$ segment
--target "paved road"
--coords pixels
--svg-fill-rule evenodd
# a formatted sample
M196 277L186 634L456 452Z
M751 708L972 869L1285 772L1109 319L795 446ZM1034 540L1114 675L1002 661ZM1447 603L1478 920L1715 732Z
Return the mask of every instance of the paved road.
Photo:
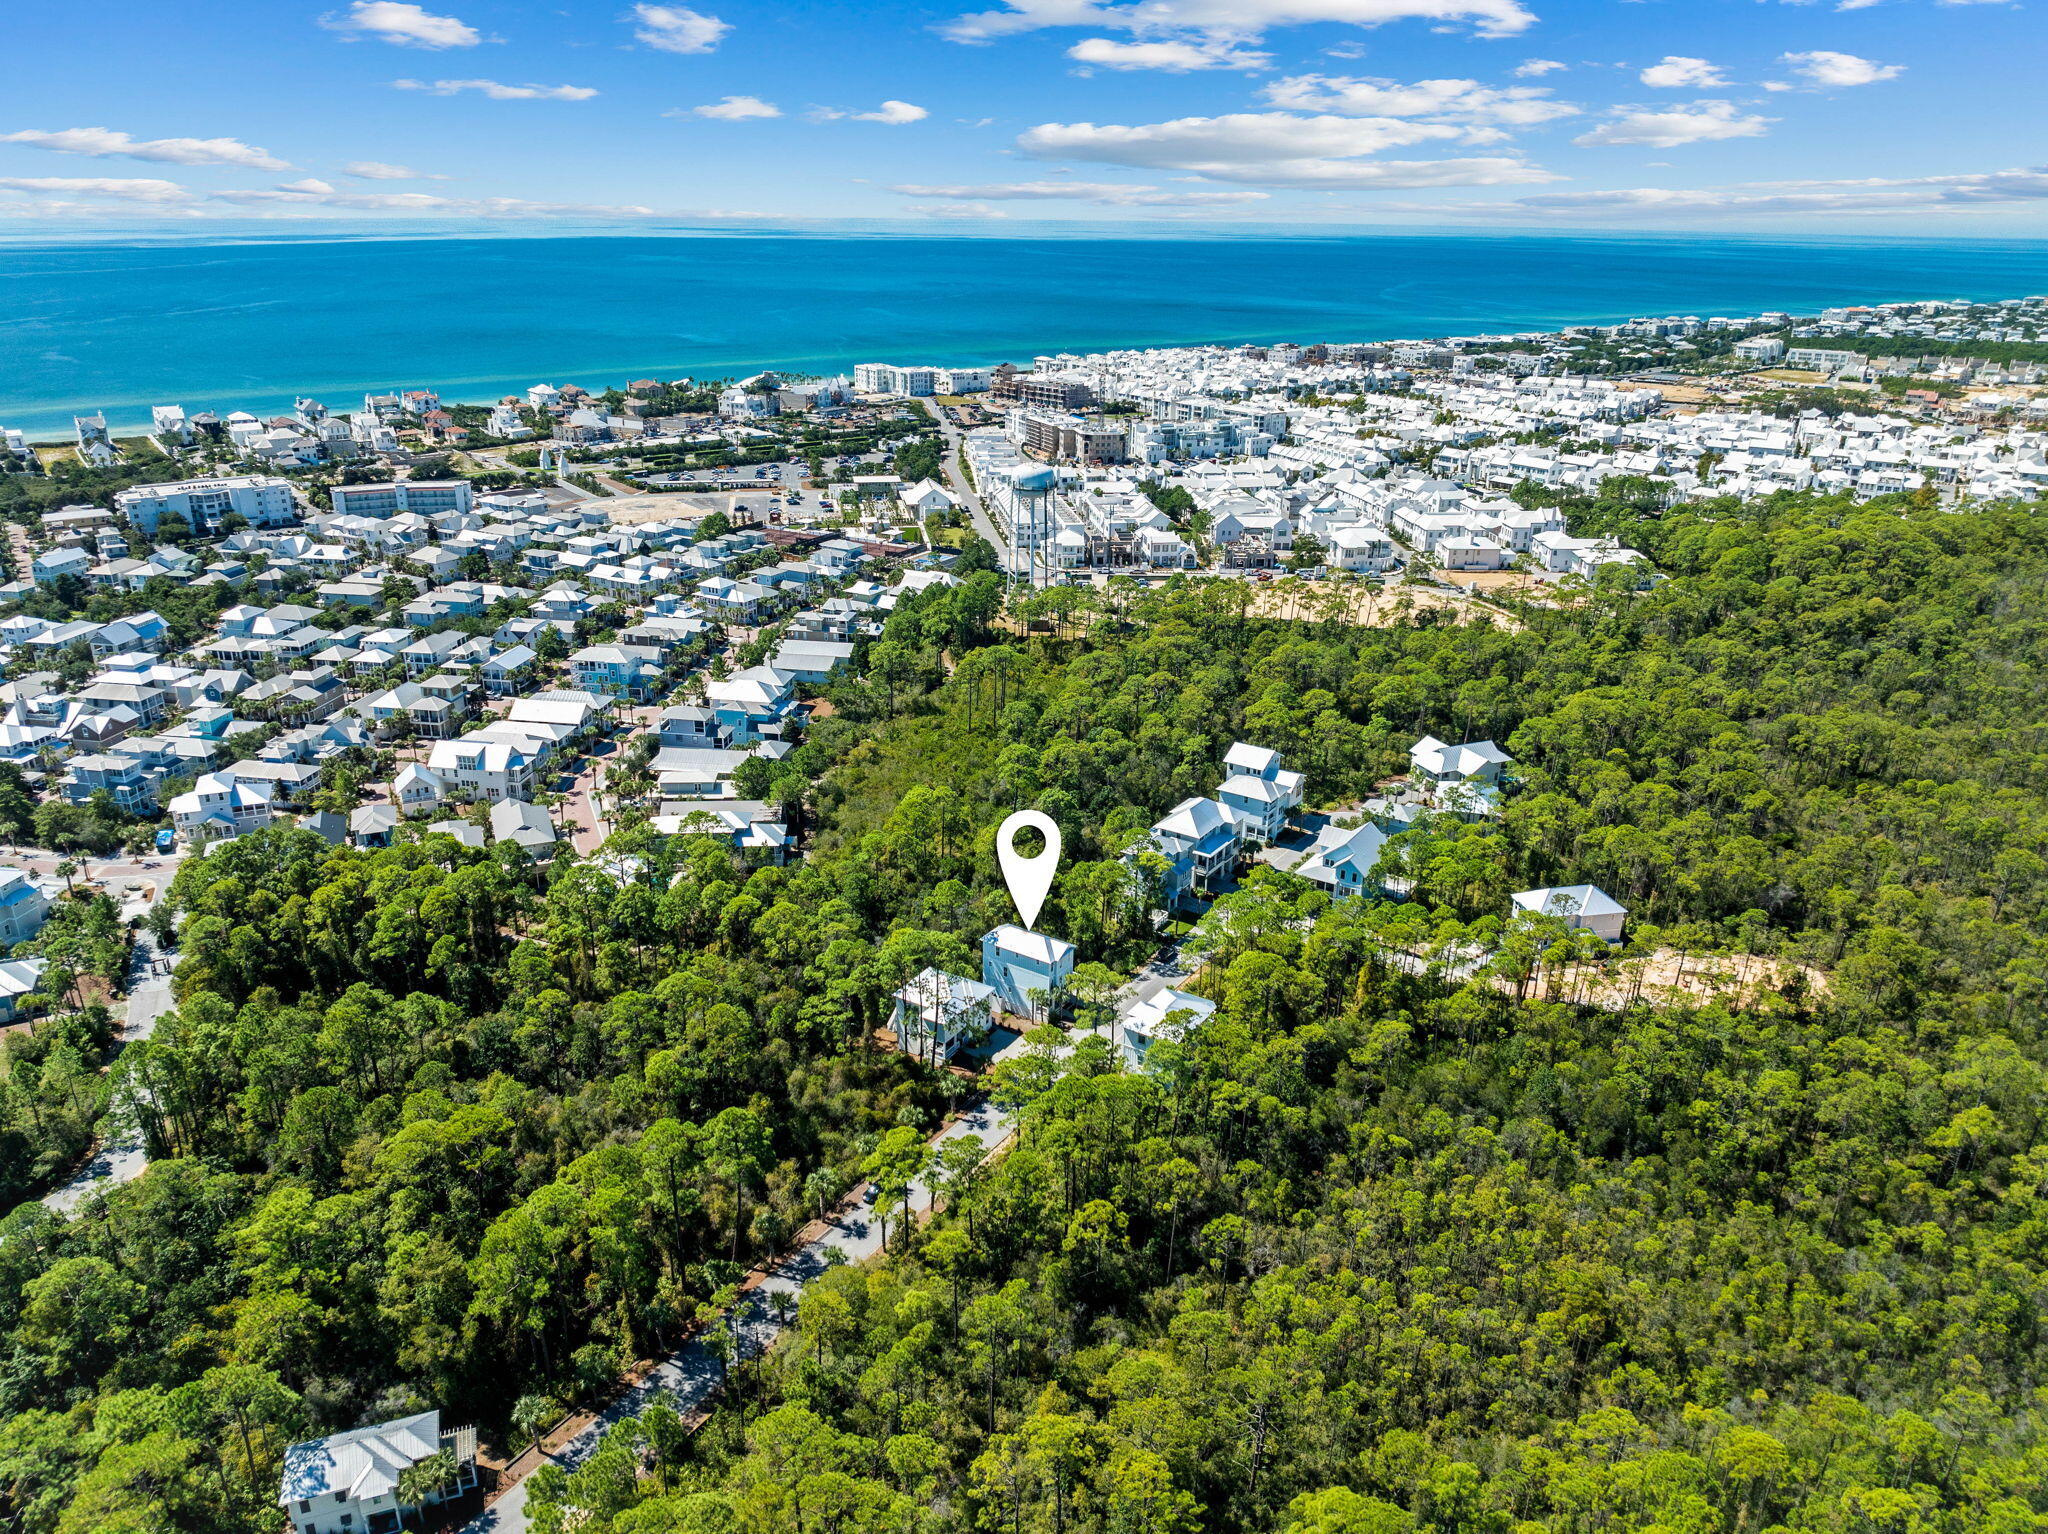
M90 1159L69 1182L44 1197L45 1206L69 1214L88 1196L107 1187L135 1180L147 1169L148 1161L139 1132L133 1129L115 1130L107 1119L108 1134ZM163 1014L172 1008L172 994L169 973L156 973L161 956L146 931L139 933L131 961L126 1015L118 1027L117 1038L121 1045L149 1037ZM140 915L149 908L139 901L124 908L124 915Z
M1001 560L1007 564L1009 545L1006 534L998 529L977 491L967 483L959 467L962 433L941 408L923 400L924 408L937 424L945 444L942 467L947 487L964 502L975 531L992 544Z
M745 1353L754 1357L767 1347L783 1329L777 1310L795 1313L794 1297L831 1265L826 1253L837 1250L848 1262L860 1262L880 1251L881 1226L867 1206L858 1204L832 1224L826 1234L792 1255L742 1301L736 1331ZM615 1402L603 1416L549 1456L552 1462L572 1470L590 1456L609 1427L663 1399L684 1414L707 1403L722 1379L722 1364L716 1352L702 1340L692 1342L661 1363L645 1382ZM529 1526L525 1508L526 1483L523 1479L466 1526L462 1534L523 1534ZM971 1136L991 1150L1011 1133L1009 1116L985 1102L972 1109L932 1143ZM920 1213L930 1207L933 1195L921 1182L913 1189L912 1204Z
M587 751L576 774L570 779L558 818L576 851L586 856L595 851L610 832L610 823L598 815L595 800L601 798L608 807L613 803L607 789L610 771L622 758L626 747L642 732L652 729L665 704L621 704L617 713L618 727L614 735Z
M173 1006L169 966L146 929L138 931L128 974L126 1007L117 1024L117 1045L150 1037L160 1017ZM109 1136L69 1182L48 1194L43 1201L50 1208L68 1214L93 1192L140 1177L148 1164L139 1133L113 1130L109 1124ZM112 860L84 863L81 875L105 884L111 893L122 896L121 914L124 919L143 918L166 889L182 857L182 852L151 860ZM10 866L33 867L40 875L52 871L61 857L32 851L16 854L0 848L0 856ZM122 889L127 883L144 886L129 894Z

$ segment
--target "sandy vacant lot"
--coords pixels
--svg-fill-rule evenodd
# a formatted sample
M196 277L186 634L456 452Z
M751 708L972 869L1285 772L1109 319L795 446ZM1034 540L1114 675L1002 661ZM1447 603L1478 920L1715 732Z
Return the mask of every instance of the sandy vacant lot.
M771 509L771 497L766 493L715 492L711 493L673 493L654 495L617 496L583 504L604 510L614 526L625 526L648 522L699 518L715 511L724 512L736 521L765 520L767 511Z
M1511 615L1473 597L1427 586L1392 586L1380 588L1365 585L1277 582L1259 586L1250 609L1256 616L1317 621L1339 614L1362 626L1390 626L1426 609L1454 613L1462 621L1487 620L1512 633L1525 626ZM1460 582L1485 580L1484 576L1457 577Z
M1814 967L1761 956L1688 954L1662 947L1648 956L1590 966L1568 966L1562 973L1531 985L1531 993L1586 1001L1614 1011L1625 1007L1640 997L1664 1005L1720 1001L1731 1006L1753 1008L1792 990L1825 997L1830 988L1828 974Z

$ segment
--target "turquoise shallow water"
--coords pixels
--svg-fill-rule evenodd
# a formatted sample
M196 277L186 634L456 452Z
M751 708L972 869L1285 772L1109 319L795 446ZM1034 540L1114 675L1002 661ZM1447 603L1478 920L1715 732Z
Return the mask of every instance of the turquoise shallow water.
M366 389L430 386L455 399L484 399L540 381L598 386L639 376L726 376L772 366L827 372L864 360L988 363L1053 350L1208 341L1358 339L1613 321L1644 313L1728 313L1917 297L2004 298L2048 291L2048 245L2022 241L1838 242L1386 233L1265 238L1035 238L801 234L635 237L45 241L0 248L0 425L67 432L71 414L102 408L122 427L145 422L150 404L272 410L304 392L345 409Z

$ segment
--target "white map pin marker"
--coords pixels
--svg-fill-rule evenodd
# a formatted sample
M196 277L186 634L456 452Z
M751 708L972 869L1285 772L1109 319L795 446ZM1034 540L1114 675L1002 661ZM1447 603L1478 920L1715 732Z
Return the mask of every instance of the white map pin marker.
M1057 823L1045 813L1034 810L1023 810L1011 814L1000 826L997 835L999 862L1014 903L1027 929L1033 926L1053 882L1061 852L1061 834ZM1036 828L1045 838L1046 846L1038 856L1027 857L1017 852L1014 844L1017 833L1027 827Z

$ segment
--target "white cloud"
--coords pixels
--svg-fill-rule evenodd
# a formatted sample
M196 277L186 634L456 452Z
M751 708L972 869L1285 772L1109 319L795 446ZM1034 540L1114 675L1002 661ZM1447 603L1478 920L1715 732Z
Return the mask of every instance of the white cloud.
M1590 146L1641 146L1667 148L1698 142L1762 136L1774 119L1741 113L1731 101L1701 100L1689 106L1662 110L1625 109L1604 125L1573 140L1576 144Z
M199 206L183 203L159 203L130 205L116 210L104 203L82 202L59 198L28 199L0 197L0 218L43 221L65 217L102 218L115 214L124 222L140 216L163 219L201 219L207 215Z
M395 45L434 49L477 46L483 39L480 31L456 18L429 13L419 5L393 0L355 0L346 15L329 15L321 18L320 25L334 31L372 37Z
M55 213L94 214L108 211L109 202L130 205L123 217L139 212L185 217L231 208L262 211L266 217L326 209L360 212L505 218L753 218L765 215L719 210L660 210L646 206L551 202L508 197L460 198L420 192L342 191L317 178L306 178L269 188L236 188L201 194L166 180L67 177L0 178L0 191L33 194L35 202L0 200L0 215L30 210L39 217Z
M131 179L88 177L0 177L0 188L34 193L76 194L149 204L176 203L190 200L192 195L187 189L175 183L159 179Z
M887 99L873 111L849 113L853 120L871 122L889 125L905 125L926 119L929 114L927 109L901 100Z
M1645 188L1534 194L1505 203L1464 205L1461 212L1511 219L1606 218L1734 218L1823 213L1873 216L1954 213L1995 205L2018 206L2048 200L2048 167L1983 173L1923 177L1761 182L1697 189ZM1441 205L1428 210L1441 213L1455 210Z
M683 54L710 53L733 28L729 23L686 7L642 3L634 6L635 38L649 47L662 51Z
M1019 183L944 185L907 184L891 186L889 190L905 196L963 201L1062 200L1128 207L1209 207L1232 206L1268 199L1268 193L1253 191L1208 192L1167 190L1152 186L1066 181L1044 181Z
M613 205L540 202L514 198L452 198L426 193L354 193L312 190L303 184L272 189L237 189L210 194L213 200L239 205L298 207L326 207L346 210L406 213L435 213L495 217L556 216L608 217L643 217L656 215L656 209L637 205Z
M1555 180L1554 176L1513 157L1362 163L1360 158L1389 148L1464 136L1464 128L1379 117L1303 116L1275 112L1187 118L1146 125L1040 124L1018 138L1018 147L1029 156L1182 171L1202 179L1254 185L1343 189L1381 186L1484 185Z
M1852 87L1894 79L1902 73L1905 66L1880 64L1851 54L1824 50L1784 54L1780 62L1818 87Z
M965 15L939 29L954 41L974 42L1054 27L1082 27L1133 32L1146 39L1186 35L1251 42L1270 28L1328 23L1375 27L1408 19L1473 27L1481 36L1509 36L1527 29L1537 19L1516 0L1141 0L1132 4L1105 4L1090 0L1004 0L1005 8Z
M342 165L343 174L362 179L380 180L447 179L439 176L432 176L402 165L373 161L352 161Z
M1655 88L1700 89L1726 86L1728 82L1721 69L1703 58L1669 55L1656 65L1647 67L1640 72L1641 83Z
M1085 39L1068 50L1068 57L1082 63L1120 71L1151 70L1174 73L1221 69L1257 69L1266 67L1272 59L1268 53L1245 49L1221 39L1138 41L1125 42L1101 37Z
M1858 10L1872 7L1878 4L1881 0L1839 0L1834 8L1837 12Z
M106 158L111 157L187 165L225 165L264 170L290 169L289 162L233 138L166 138L140 141L121 131L95 127L50 131L26 130L0 136L0 143L14 143L63 153Z
M1527 59L1512 71L1515 76L1525 78L1537 78L1555 72L1566 70L1568 66L1561 61L1538 58Z
M781 110L773 104L751 95L729 95L716 102L689 108L689 115L712 119L734 121L775 118L782 116ZM682 115L680 112L665 115Z
M938 203L913 210L922 217L946 219L1004 220L1010 217L1009 212L986 203L972 202Z
M547 86L533 84L513 85L486 79L445 79L428 82L410 79L392 81L393 88L449 96L473 91L495 100L537 100L580 101L595 97L600 93L594 88L567 85Z
M1404 84L1385 79L1301 75L1284 78L1265 87L1263 94L1274 105L1303 111L1340 113L1349 116L1413 117L1480 124L1529 126L1578 113L1578 107L1551 99L1548 87L1488 87L1469 79L1435 79Z

